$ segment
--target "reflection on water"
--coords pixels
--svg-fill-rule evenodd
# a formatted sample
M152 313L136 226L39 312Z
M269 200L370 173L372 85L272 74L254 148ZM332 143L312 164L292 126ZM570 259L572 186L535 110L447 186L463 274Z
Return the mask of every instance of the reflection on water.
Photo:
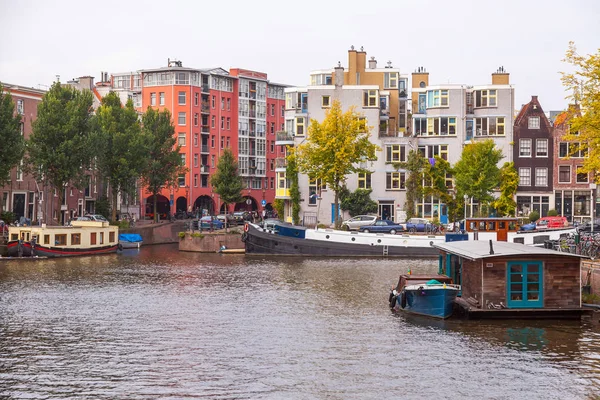
M409 267L415 273L437 271L436 261L424 260L263 258L234 255L179 253L174 246L155 246L108 256L0 264L0 393L7 398L147 398L285 399L330 398L334 399L429 398L588 398L600 394L598 328L579 321L486 321L438 320L390 312L387 303L388 290Z

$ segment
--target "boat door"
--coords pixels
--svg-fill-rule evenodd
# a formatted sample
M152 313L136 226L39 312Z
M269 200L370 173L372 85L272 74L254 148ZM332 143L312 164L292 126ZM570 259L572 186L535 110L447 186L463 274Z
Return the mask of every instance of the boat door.
M543 308L543 286L542 265L542 261L512 261L507 264L508 271L507 284L507 304L508 308Z
M508 237L508 221L498 221L497 224L497 241L502 241L506 242Z

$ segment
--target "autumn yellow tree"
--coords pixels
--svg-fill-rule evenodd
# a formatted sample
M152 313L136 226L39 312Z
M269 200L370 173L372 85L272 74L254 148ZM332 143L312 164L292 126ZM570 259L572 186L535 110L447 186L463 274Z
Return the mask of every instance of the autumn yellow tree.
M581 149L574 149L574 151L588 151L588 156L583 161L583 172L591 173L595 183L600 183L600 49L594 54L583 56L578 54L574 42L570 42L564 61L573 67L575 71L562 73L562 81L564 86L572 94L568 97L575 103L576 107L570 107L565 116L570 126L570 133L563 138L567 140L580 143Z
M307 175L313 179L319 179L329 187L335 194L334 204L336 205L335 216L336 214L335 225L338 229L342 223L339 217L339 194L346 182L348 175L366 171L359 165L363 162L376 160L377 146L370 142L368 128L353 107L343 112L339 101L334 101L331 107L326 113L325 119L321 122L311 119L306 142L297 146L295 153L298 171Z

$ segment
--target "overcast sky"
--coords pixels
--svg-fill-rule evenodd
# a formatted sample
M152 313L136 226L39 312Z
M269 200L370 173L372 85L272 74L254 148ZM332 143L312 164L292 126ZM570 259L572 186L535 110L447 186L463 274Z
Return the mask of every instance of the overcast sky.
M430 84L461 83L476 85L491 83L491 74L501 65L511 74L510 79L516 88L516 108L529 101L531 95L537 95L545 111L563 109L567 103L559 72L569 68L562 62L569 40L574 41L582 54L595 53L600 47L600 0L538 1L512 0L493 1L363 0L329 1L325 0L221 1L166 1L146 0L142 1L0 0L0 81L27 86L50 85L58 74L62 81L85 75L99 77L100 71L121 72L166 66L168 57L179 59L187 67L238 67L266 72L272 81L294 85L307 85L310 70L334 67L338 60L347 67L347 51L353 44L357 49L363 45L368 57L375 56L381 67L389 60L404 73L410 74L420 65L430 71Z

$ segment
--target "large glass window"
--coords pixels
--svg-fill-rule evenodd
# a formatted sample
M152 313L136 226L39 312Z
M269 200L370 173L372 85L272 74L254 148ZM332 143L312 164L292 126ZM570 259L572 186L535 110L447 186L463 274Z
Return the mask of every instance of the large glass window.
M519 168L519 185L522 186L531 186L531 169L529 168Z
M536 157L548 157L548 139L536 139Z
M546 168L536 168L535 171L535 186L542 187L547 187L548 185L548 169Z
M405 172L388 172L386 175L386 190L398 190L405 189Z
M519 152L520 157L531 157L531 153L532 139L521 139L519 140L519 144L520 154Z
M363 189L368 189L372 188L371 183L371 173L359 173L358 176L358 188Z
M427 92L427 107L445 107L449 106L449 101L448 90L432 90Z
M559 166L559 180L558 178L559 183L570 183L571 181L571 166L566 165L568 166L562 165L564 166Z
M477 90L475 93L475 103L476 101L475 107L497 107L497 90Z
M379 97L378 94L378 90L374 89L372 90L366 90L364 91L363 100L363 106L366 107L378 107L378 101Z

